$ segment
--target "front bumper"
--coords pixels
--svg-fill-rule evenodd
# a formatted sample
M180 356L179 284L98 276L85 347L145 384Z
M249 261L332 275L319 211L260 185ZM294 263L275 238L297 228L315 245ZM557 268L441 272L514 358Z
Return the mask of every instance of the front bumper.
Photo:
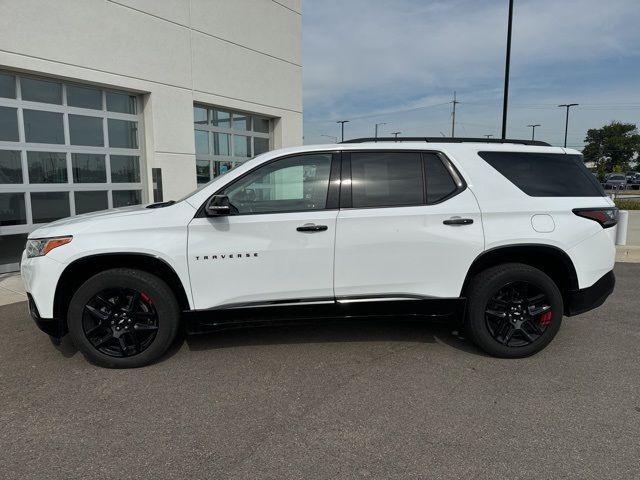
M580 314L596 308L602 305L613 291L615 286L615 276L613 271L609 271L590 287L569 292L568 299L568 303L565 308L565 313L568 317Z
M39 329L52 337L61 338L67 333L66 325L62 320L50 318L42 318L39 312L31 294L28 293L28 304L30 315L33 320Z

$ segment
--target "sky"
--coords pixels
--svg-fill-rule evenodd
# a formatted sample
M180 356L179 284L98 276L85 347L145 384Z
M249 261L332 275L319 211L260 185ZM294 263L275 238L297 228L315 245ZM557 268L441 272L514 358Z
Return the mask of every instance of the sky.
M450 136L453 92L457 92L456 136L480 137L486 135L500 136L501 127L508 0L303 0L303 66L304 140L306 144L333 142L323 135L340 136L339 120L351 120L345 126L345 139L374 135L374 123L387 123L378 127L381 136L401 131L403 136ZM558 108L557 104L580 103L569 114L568 146L582 148L587 129L596 128L615 120L640 124L640 0L515 0L513 30L507 135L511 138L531 138L530 124L541 124L536 130L536 139L562 146L564 139L565 109Z

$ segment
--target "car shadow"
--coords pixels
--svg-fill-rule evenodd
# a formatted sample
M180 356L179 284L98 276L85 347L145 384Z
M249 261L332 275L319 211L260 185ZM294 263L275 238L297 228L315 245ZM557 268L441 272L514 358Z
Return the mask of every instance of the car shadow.
M298 321L293 321L287 324L270 324L221 330L199 335L184 335L173 345L179 349L185 341L188 348L195 351L222 349L249 346L354 342L399 342L422 343L442 343L465 352L482 356L487 356L465 338L461 324L457 321L446 321L426 319L381 317L381 318L349 319L325 319ZM166 356L171 356L174 352L169 351Z
M408 317L381 317L379 318L347 319L324 319L297 321L290 321L285 324L277 323L266 323L259 326L245 326L223 329L200 335L187 335L184 329L180 330L176 338L170 347L156 363L160 363L174 356L185 344L189 350L196 351L223 349L251 346L266 346L270 345L369 342L441 343L467 353L486 357L486 354L473 345L464 335L462 326L458 320L443 320L419 319ZM51 342L64 358L73 358L79 352L67 334L59 343Z

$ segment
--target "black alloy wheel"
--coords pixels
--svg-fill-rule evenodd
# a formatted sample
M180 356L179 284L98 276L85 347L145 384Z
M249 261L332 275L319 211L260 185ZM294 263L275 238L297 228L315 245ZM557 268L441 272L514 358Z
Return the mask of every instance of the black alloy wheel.
M542 271L526 264L514 263L507 263L488 268L475 276L465 291L468 299L465 326L470 339L479 347L490 355L505 358L520 358L532 355L545 348L554 338L561 326L564 308L562 295L554 280Z
M176 337L180 323L180 309L173 290L158 276L146 271L128 268L114 268L97 273L89 278L76 290L71 299L67 311L67 323L70 336L74 344L88 360L98 365L110 368L133 368L151 364L161 358Z
M500 343L508 347L520 347L528 345L536 341L548 327L553 317L553 311L546 294L537 287L525 281L511 283L501 288L489 299L485 311L485 319L487 328L491 336Z
M94 347L103 354L115 357L127 357L139 354L148 348L155 338L158 328L158 315L151 299L146 293L131 289L119 288L101 291L90 299L85 306L82 322L84 334Z

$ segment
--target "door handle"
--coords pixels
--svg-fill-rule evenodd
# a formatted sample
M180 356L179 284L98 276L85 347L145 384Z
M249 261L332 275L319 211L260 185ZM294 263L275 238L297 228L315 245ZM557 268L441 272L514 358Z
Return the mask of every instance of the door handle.
M473 219L467 218L451 218L446 220L445 221L444 219L443 224L448 225L466 225L473 224Z
M305 225L297 227L296 230L300 232L310 232L325 231L329 228L327 227L329 226L325 225L305 224Z

